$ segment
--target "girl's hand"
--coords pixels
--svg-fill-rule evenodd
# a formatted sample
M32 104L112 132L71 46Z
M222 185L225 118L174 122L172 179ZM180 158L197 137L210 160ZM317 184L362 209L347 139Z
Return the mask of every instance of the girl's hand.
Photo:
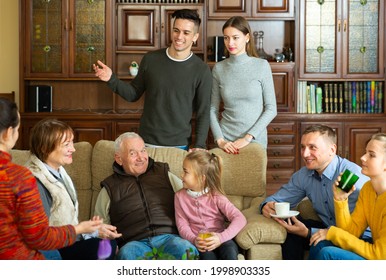
M221 242L219 237L216 232L211 232L212 236L208 238L206 238L206 251L212 251L217 248L221 245Z
M212 236L203 239L197 236L196 240L195 241L195 245L198 250L198 251L203 252L211 251L215 249L221 245L220 239L218 235L214 232L211 232Z
M313 234L310 239L310 246L314 245L315 246L321 241L326 240L326 236L327 236L328 229L320 229L320 230Z
M334 198L337 201L343 201L349 198L347 197L356 190L355 186L354 185L348 193L347 193L338 187L339 183L341 179L341 175L344 173L342 171L339 176L337 178L332 187L333 188Z

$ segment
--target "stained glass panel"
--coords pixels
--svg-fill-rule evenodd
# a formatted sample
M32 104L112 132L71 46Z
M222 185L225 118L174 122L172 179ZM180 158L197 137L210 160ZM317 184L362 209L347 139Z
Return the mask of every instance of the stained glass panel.
M378 73L378 33L379 29L378 14L378 10L379 0L365 0L359 1L350 1L349 8L349 60L348 73Z
M33 12L31 36L31 73L62 73L62 23L61 19L62 11L62 0L33 0Z
M335 73L336 71L335 67L336 63L336 34L335 30L336 20L336 0L323 0L321 1L313 0L311 1L306 1L306 25L305 44L306 60L305 71L309 73Z
M105 61L105 0L77 0L75 5L76 21L76 33L75 50L74 73L88 73L93 72L92 68L92 64L99 60Z

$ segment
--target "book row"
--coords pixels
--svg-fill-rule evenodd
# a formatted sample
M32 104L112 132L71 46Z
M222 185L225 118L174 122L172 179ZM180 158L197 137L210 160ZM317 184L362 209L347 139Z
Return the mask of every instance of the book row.
M298 81L297 98L297 113L308 113L312 114L317 113L364 113L368 114L375 113L384 113L384 85L382 81L356 81L334 82L320 82Z

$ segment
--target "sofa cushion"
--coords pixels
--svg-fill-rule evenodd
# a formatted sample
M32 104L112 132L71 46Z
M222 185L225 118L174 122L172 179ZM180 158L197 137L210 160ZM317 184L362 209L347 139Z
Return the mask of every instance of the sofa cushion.
M227 195L234 196L265 197L266 191L266 175L267 159L266 150L260 145L256 143L252 143L241 150L239 154L229 154L218 148L211 149L210 152L222 157L224 166L224 171L222 177L223 188Z
M73 154L73 163L64 167L73 181L75 187L76 187L79 205L79 213L78 217L79 221L89 220L92 213L90 208L92 200L92 189L91 166L91 162L92 152L93 148L91 144L87 142L78 142L74 144L75 151L76 150Z
M30 154L29 150L18 150L14 149L13 151L12 149L10 153L12 157L12 162L19 165L23 165L24 166L28 160L30 156Z

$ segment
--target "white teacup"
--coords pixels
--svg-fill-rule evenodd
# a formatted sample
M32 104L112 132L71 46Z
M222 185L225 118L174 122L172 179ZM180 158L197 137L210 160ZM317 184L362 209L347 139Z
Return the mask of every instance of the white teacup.
M276 215L281 216L285 216L289 214L290 208L290 203L288 202L276 202L274 206L275 206Z

